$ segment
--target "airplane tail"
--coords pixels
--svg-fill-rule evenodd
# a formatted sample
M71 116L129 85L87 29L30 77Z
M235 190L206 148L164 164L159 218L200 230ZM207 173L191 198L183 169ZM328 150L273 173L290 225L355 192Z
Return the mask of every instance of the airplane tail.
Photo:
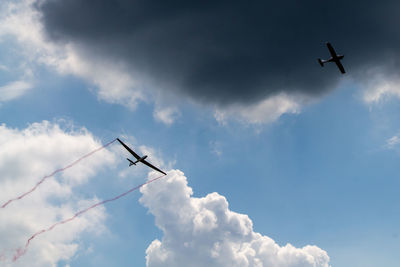
M127 159L129 162L129 167L133 165L136 165L133 161L128 158Z
M324 66L324 62L319 58L318 57L318 61L322 68Z

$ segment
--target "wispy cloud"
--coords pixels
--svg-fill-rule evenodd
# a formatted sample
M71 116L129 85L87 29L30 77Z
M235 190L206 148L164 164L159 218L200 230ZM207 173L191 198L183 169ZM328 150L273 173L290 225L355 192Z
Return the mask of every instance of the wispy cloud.
M172 125L175 121L181 114L177 107L166 107L164 108L158 107L157 106L153 113L153 117L158 121L163 123L167 125Z
M217 108L214 114L217 121L223 124L227 123L230 119L238 120L245 123L258 124L269 123L275 121L284 114L296 114L300 112L303 102L305 102L303 97L290 96L282 92L281 94L268 98L256 104L252 105L235 105L222 108Z
M0 102L3 102L18 98L18 97L22 96L25 92L32 88L33 86L32 84L25 81L14 81L2 86L0 86Z
M380 102L383 100L393 96L399 98L400 98L400 78L396 76L387 76L383 74L382 70L376 70L377 74L373 74L369 75L375 78L369 80L366 84L366 88L367 88L364 92L363 96L363 100L367 103L371 103L371 104Z
M393 149L398 145L400 144L400 137L397 135L394 136L386 140L385 148L386 147L388 149Z
M210 141L209 144L211 152L212 153L219 157L222 156L223 152L221 147L222 147L221 143L218 141Z

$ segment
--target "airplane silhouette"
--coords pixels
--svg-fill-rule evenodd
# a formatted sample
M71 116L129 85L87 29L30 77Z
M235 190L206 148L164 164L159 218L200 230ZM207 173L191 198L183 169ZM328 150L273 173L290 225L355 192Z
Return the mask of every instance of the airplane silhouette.
M159 169L145 160L148 156L146 155L141 157L137 154L130 148L118 138L117 139L121 145L125 147L136 159L136 161L135 162L131 160L128 157L127 159L129 162L129 166L136 165L136 163L140 162L157 171L164 174L164 175L168 175L165 172Z
M331 44L328 41L326 44L330 52L331 56L331 58L327 60L321 60L319 57L318 61L319 63L323 68L324 64L324 63L331 62L337 63L336 64L337 66L343 75L345 72L344 68L340 61L342 58L343 60L344 55L338 55L335 51Z

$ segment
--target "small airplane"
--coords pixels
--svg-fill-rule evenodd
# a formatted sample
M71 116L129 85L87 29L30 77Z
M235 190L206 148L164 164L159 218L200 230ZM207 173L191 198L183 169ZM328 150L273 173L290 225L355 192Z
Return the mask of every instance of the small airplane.
M130 148L118 138L117 139L121 145L125 147L136 159L136 161L135 162L131 160L128 157L127 159L129 162L129 167L133 165L135 165L140 162L157 171L165 175L167 175L166 173L154 166L145 160L148 156L146 155L141 157L137 154Z
M326 43L326 44L330 52L331 56L331 58L327 60L324 60L318 59L319 64L323 67L324 65L324 63L331 62L335 62L337 66L343 75L345 72L344 68L340 61L342 58L343 60L344 55L340 55L336 54L335 50L329 42Z

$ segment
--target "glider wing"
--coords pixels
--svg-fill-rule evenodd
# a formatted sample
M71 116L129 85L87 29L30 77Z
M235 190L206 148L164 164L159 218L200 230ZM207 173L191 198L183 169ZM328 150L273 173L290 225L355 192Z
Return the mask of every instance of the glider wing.
M151 168L165 175L167 175L166 173L154 166L145 160L142 160L141 162Z
M140 159L140 156L137 154L130 148L118 138L117 139L120 143L120 144L126 148L136 159Z

